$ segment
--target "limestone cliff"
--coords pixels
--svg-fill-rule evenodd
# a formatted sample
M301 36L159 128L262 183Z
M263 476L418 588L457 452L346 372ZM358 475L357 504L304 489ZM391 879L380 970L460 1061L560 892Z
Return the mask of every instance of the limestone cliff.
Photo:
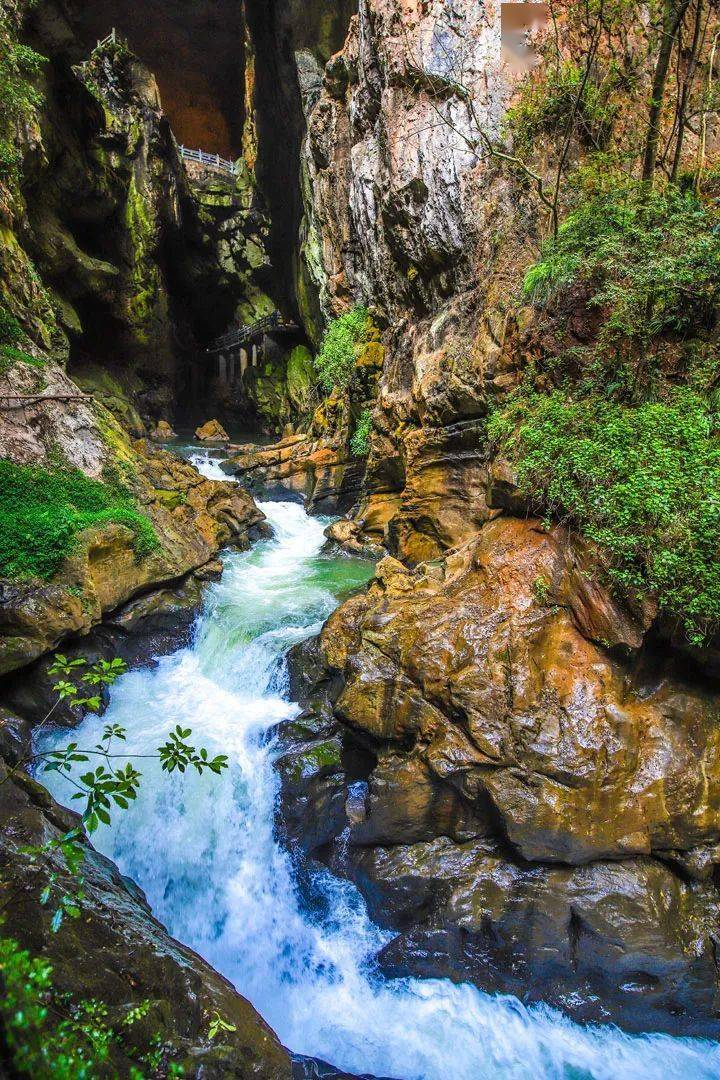
M552 231L552 192L558 156L571 167L598 236L606 225L602 176L608 147L629 155L646 106L653 74L639 41L627 45L636 79L595 113L567 104L570 121L553 142L554 119L522 92L500 59L499 11L483 5L362 0L347 41L306 93L304 291L328 317L366 302L385 331L386 354L375 405L369 457L359 503L328 535L355 551L382 544L388 552L367 595L347 602L291 666L305 713L283 731L281 824L292 847L355 879L378 921L399 931L379 960L389 974L443 975L555 1003L580 1018L717 1036L718 969L716 961L718 854L717 621L693 638L678 630L684 611L652 583L652 540L636 572L612 544L626 532L620 519L582 535L583 518L553 474L576 476L589 504L587 462L551 449L552 424L533 442L529 401L610 403L629 423L691 391L704 432L713 429L711 395L717 360L718 295L701 309L678 299L687 319L650 316L655 294L645 295L646 325L618 317L617 292L601 292L596 282L614 278L604 263L575 285L567 263L555 291L523 288L523 277L533 262L547 273L554 251L548 239L538 260L538 239ZM312 455L321 463L320 484L344 459L332 439L318 445L284 443L240 465L313 490ZM564 6L561 63L581 65L587 50ZM666 434L662 454L687 462L683 433ZM626 178L625 189L647 215L648 196ZM682 525L676 522L656 545L681 543ZM570 217L579 209L571 187L559 212ZM694 159L686 141L678 152L691 176ZM649 255L624 249L626 264Z

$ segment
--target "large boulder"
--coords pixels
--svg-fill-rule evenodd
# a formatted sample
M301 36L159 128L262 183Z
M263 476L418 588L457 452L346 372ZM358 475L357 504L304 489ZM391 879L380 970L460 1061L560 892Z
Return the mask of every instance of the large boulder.
M162 419L158 421L158 422L150 437L157 442L166 442L176 437L176 433L171 426L166 420Z
M610 593L593 550L562 528L548 530L535 520L501 517L486 524L473 540L445 558L410 569L390 556L380 562L368 592L348 600L327 622L305 677L296 670L293 678L311 712L335 716L333 769L313 767L313 756L328 733L327 722L315 736L304 720L304 739L282 757L283 790L293 770L310 805L321 781L335 808L319 834L295 818L288 833L300 848L356 879L379 921L405 932L382 957L388 970L473 979L479 986L553 1000L581 1019L614 1019L630 1028L717 1034L718 973L714 958L720 858L720 752L717 735L719 694L643 642L652 611L630 609ZM355 804L361 779L362 812Z
M227 433L220 423L215 418L196 428L195 436L199 441L217 443L227 443L230 441Z

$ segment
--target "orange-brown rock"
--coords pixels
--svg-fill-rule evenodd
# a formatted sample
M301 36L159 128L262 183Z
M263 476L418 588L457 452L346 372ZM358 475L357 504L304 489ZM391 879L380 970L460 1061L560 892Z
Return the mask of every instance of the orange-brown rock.
M228 443L230 440L228 434L219 422L215 419L211 419L196 429L195 436L198 440L205 442L220 443Z
M481 986L552 1000L582 1019L616 1019L629 1027L717 1033L718 974L713 945L719 898L713 883L720 866L720 694L652 649L645 636L653 610L631 610L611 594L593 550L562 528L546 529L536 520L499 516L460 549L411 569L392 556L382 559L368 591L347 601L327 620L303 699L315 710L333 709L342 753L324 783L324 803L313 802L313 767L304 773L303 798L323 827L321 848L307 840L306 847L358 881L379 920L405 931L382 955L388 972L471 978ZM364 810L337 815L357 774L365 778ZM289 833L302 844L303 817L294 819ZM327 842L349 828L350 845ZM301 752L310 763L315 745L311 735Z
M176 433L167 421L163 419L159 420L155 429L151 434L151 438L155 441L160 442L168 441L176 437Z
M341 439L313 438L306 434L295 434L269 446L247 445L233 448L233 452L222 468L255 490L276 487L302 497L307 501L308 509L321 513L343 512L356 502L365 464L351 455Z
M716 723L717 696L703 688L656 673L650 678L612 658L607 646L621 642L640 643L642 626L596 581L577 591L581 555L563 530L545 531L537 522L503 518L487 525L478 538L437 566L421 567L412 574L394 560L383 560L362 611L356 613L337 712L343 721L367 736L397 745L413 739L412 753L475 804L490 802L512 844L528 860L581 863L596 859L713 845L720 840L720 731ZM332 638L338 621L330 620L323 637ZM604 639L602 644L587 640L591 630Z

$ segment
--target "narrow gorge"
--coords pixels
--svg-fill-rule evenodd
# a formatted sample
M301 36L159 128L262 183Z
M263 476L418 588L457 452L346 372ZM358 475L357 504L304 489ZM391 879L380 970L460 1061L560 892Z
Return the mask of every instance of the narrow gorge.
M476 1080L480 1078L720 1078L720 10L714 0L607 0L514 4L484 0L96 0L0 0L0 1074L13 1078L226 1077Z

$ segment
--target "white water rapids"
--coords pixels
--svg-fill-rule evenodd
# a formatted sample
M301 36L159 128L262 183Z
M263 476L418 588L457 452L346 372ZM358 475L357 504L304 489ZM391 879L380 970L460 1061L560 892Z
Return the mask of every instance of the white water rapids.
M223 580L211 588L191 646L161 660L156 668L129 672L116 686L105 717L88 717L73 736L82 745L95 744L108 721L127 728L127 754L152 752L176 723L193 730L193 744L229 755L230 767L222 776L167 776L146 762L138 801L95 836L95 844L143 887L154 911L174 936L196 949L247 996L292 1051L322 1058L347 1070L412 1080L517 1080L546 1078L659 1080L676 1073L688 1078L720 1078L720 1047L709 1042L674 1039L663 1035L628 1036L612 1028L581 1028L549 1008L526 1008L514 998L489 996L468 985L457 986L443 980L384 980L372 972L371 957L388 936L373 926L355 889L326 875L321 879L328 906L324 914L303 911L289 859L274 837L273 812L278 786L267 730L298 711L283 695L278 663L290 645L317 631L342 594L368 576L363 563L320 556L324 524L291 502L261 504L275 533L248 552L227 555ZM211 457L196 461L207 475L222 475ZM71 794L60 776L51 782L58 798ZM67 743L67 731L52 733L42 745Z

